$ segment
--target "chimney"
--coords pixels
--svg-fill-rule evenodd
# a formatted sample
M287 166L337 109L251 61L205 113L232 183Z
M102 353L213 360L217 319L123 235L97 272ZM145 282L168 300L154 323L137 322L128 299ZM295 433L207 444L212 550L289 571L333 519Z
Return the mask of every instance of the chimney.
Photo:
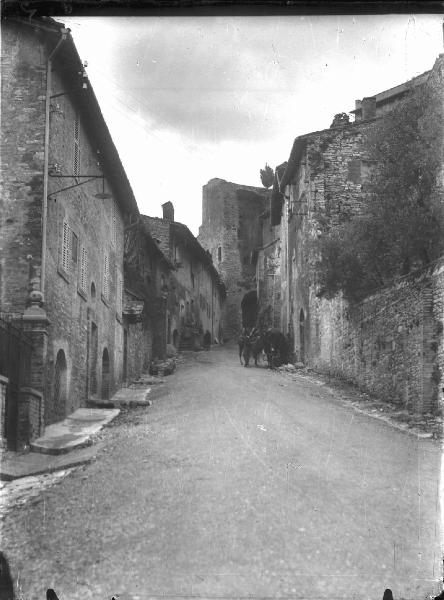
M371 97L367 97L362 99L362 113L361 120L367 120L376 117L376 97L375 96Z
M171 201L165 202L167 203L162 204L163 214L163 219L170 222L174 222L174 207Z

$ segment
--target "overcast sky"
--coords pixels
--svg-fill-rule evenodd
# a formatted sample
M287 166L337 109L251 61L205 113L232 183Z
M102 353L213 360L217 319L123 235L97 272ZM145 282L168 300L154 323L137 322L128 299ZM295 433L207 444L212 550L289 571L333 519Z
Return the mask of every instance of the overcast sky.
M70 29L81 58L89 63L87 71L132 186L141 212L161 217L161 204L170 199L176 207L175 219L189 226L196 235L201 221L202 186L214 177L249 185L261 186L259 170L267 162L273 167L287 160L295 136L329 127L335 113L352 111L355 100L397 85L430 68L443 47L442 15L386 15L378 16L200 17L61 18Z

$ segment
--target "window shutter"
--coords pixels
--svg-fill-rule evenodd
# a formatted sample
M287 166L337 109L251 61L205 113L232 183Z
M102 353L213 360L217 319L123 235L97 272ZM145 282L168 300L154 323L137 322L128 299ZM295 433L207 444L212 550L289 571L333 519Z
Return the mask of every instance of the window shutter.
M104 255L103 277L103 295L105 299L108 299L109 295L109 258L108 254Z
M63 226L62 254L62 267L65 272L69 274L70 268L71 246L72 237L71 230L69 226L65 220Z
M80 289L85 292L87 291L87 284L88 262L88 257L86 248L82 247L81 253L80 272Z

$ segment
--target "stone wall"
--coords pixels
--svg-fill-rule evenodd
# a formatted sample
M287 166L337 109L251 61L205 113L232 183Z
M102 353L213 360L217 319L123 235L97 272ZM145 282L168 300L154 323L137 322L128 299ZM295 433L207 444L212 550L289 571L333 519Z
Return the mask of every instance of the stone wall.
M256 270L257 291L259 314L258 318L259 326L262 328L274 327L280 329L281 327L281 251L280 228L277 226L272 226L270 220L270 211L266 211L260 218L261 236L261 246L257 249Z
M44 43L31 33L31 29L17 25L12 27L6 19L2 24L1 48L2 52L1 103L1 161L0 180L2 209L0 215L0 308L5 313L21 315L26 307L32 278L40 276L42 248L42 208L46 83L46 49Z
M43 182L46 86L46 61L53 46L46 47L48 36L27 25L9 21L2 28L2 174L1 185L4 208L1 215L1 311L22 321L23 327L35 337L40 336L39 348L34 348L30 386L44 396L44 416L46 424L59 420L86 402L89 395L102 395L102 382L110 395L123 377L123 331L120 299L123 289L123 205L127 202L114 194L105 170L104 186L111 198L98 200L94 195L102 191L100 178L66 191L61 189L86 181L78 175L100 173L97 162L98 142L91 139L84 112L79 107L78 73L55 59L52 70L51 99L49 115L49 161L53 175L62 174L70 177L48 176L48 192L46 246L46 279L41 283ZM22 315L29 304L29 290L43 288L44 309L42 331L33 331L33 322ZM105 348L109 355L109 375L102 379L102 358ZM91 390L91 366L94 361L97 387ZM97 327L97 343L91 344L92 324Z
M198 239L202 246L209 251L227 289L227 296L223 313L224 335L226 339L237 338L241 328L241 302L246 293L256 290L256 271L251 254L260 246L261 234L259 226L259 217L266 207L267 191L262 188L237 184L218 179L212 179L203 187L202 210L202 221Z
M49 177L49 194L47 216L47 263L45 287L45 306L51 323L49 327L45 422L49 423L59 419L79 407L91 396L108 397L121 383L123 376L123 328L122 317L123 283L124 215L119 198L115 195L105 172L105 189L111 197L103 199L94 197L101 189L101 181L97 179L61 193L51 194L76 181ZM66 93L57 99L57 106L50 113L49 165L57 163L62 174L74 173L75 129L77 120L79 131L79 171L80 175L100 173L95 143L90 138L73 97ZM58 401L54 381L56 359L60 350L64 352L67 364L67 398ZM70 85L55 71L53 77L53 94L63 93ZM67 225L70 248L68 262L63 263L64 232ZM91 386L90 376L93 368L98 386ZM106 352L109 358L109 375L106 371ZM79 177L78 184L86 180Z
M156 340L164 336L164 343L192 349L202 346L204 334L208 332L212 342L219 341L224 327L222 315L223 296L217 280L217 273L208 261L209 258L192 234L184 225L159 218L144 216L144 221L154 239L159 240L159 248L175 266L168 277L165 304L165 315L156 319L154 328Z
M311 298L310 337L312 341L309 361L313 368L343 377L355 383L362 389L384 399L397 403L409 411L429 412L438 410L442 364L442 331L442 297L436 288L443 285L442 274L431 275L425 274L420 277L402 281L392 287L386 288L368 298L356 306L350 306L340 295L332 300Z

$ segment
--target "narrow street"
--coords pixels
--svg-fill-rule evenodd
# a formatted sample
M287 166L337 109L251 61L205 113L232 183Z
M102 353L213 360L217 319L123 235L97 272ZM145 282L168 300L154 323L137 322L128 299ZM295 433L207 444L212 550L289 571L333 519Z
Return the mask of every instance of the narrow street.
M44 490L38 499L10 512L3 521L2 546L25 599L43 599L46 587L54 587L61 600L128 598L226 597L353 598L380 600L385 588L392 588L395 598L419 600L438 589L436 582L441 577L439 496L440 446L434 440L416 438L341 405L327 389L298 376L288 377L260 368L241 368L234 347L217 347L209 352L189 353L176 372L152 392L153 406L124 413L102 434L104 445L95 463L77 469L54 486Z

